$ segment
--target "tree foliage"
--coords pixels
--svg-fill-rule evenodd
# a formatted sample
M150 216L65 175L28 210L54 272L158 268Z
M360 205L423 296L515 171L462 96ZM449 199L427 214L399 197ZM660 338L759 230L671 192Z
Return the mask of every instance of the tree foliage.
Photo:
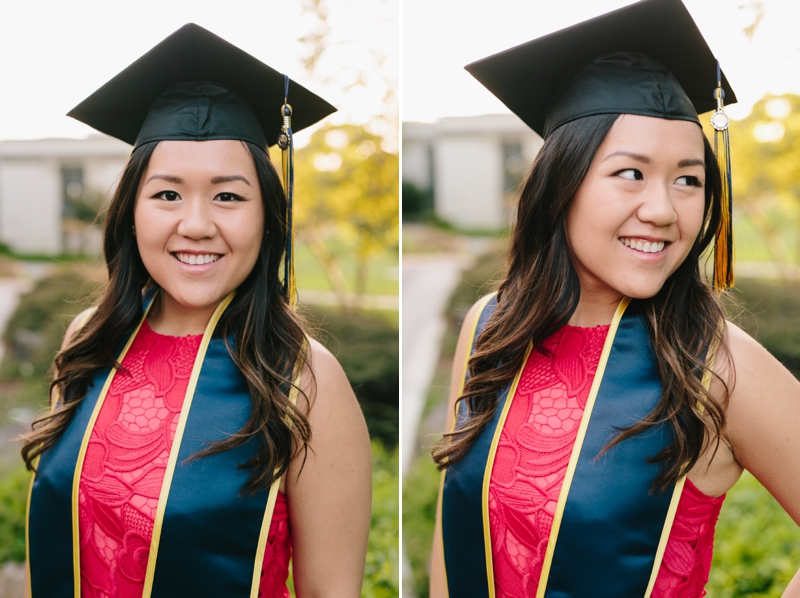
M334 234L357 259L357 273L356 292L358 296L364 294L370 258L387 247L396 246L398 242L398 192L399 162L397 153L383 150L383 139L358 124L327 125L316 131L306 146L296 151L295 214L297 240L306 241L325 268L335 290L343 297L344 291L338 259L325 244L325 238Z
M737 215L746 217L759 232L774 262L781 264L800 263L800 163L800 95L773 96L767 95L756 104L748 117L731 123L730 130L732 150L732 175L734 204ZM784 275L791 279L793 269L784 267Z

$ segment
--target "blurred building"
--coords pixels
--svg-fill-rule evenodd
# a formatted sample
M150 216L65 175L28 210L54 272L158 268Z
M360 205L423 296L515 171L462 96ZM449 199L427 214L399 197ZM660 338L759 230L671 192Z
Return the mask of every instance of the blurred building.
M97 135L84 139L9 140L0 142L0 241L18 253L37 254L56 254L68 251L97 252L100 247L99 227L92 225L98 212L112 195L132 148L123 142L106 136Z
M461 229L494 230L510 225L518 185L524 177L542 143L542 139L513 114L469 117L448 117L433 123L403 122L402 177L404 183L411 183L419 189L432 194L435 216Z

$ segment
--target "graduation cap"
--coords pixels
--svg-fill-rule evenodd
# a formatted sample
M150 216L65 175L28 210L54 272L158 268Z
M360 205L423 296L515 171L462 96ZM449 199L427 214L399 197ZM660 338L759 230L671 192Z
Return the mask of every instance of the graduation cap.
M68 113L72 117L100 131L137 147L146 142L169 140L189 140L196 141L227 139L247 141L264 148L277 143L283 152L283 180L288 202L288 233L285 269L285 292L292 305L296 300L293 266L292 192L293 188L293 133L311 125L337 110L326 101L272 68L240 49L196 24L190 23L180 28L118 74Z
M736 97L718 63L688 11L680 0L644 0L539 38L467 65L466 69L530 127L545 139L557 128L576 119L599 114L631 114L701 123L697 115L715 109L711 122L716 131L715 148L723 177L722 218L716 234L714 285L717 289L729 288L733 283L733 247L732 242L728 119L724 112L723 97L728 104L736 103Z

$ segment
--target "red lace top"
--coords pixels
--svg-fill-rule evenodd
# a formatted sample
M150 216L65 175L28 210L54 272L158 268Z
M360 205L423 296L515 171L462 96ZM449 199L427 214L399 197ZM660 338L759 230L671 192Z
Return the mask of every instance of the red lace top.
M157 504L165 473L165 469L191 372L202 336L171 337L154 333L145 321L122 362L124 368L115 375L90 437L79 487L79 512L81 579L81 590L83 598L141 598ZM269 531L260 584L260 596L289 597L286 582L291 551L291 538L286 497L280 492Z
M552 357L532 352L524 368L500 437L490 481L489 496L490 527L494 567L495 589L498 598L535 597L558 498L586 402L609 327L581 328L566 326L543 343ZM714 529L724 497L714 498L706 496L687 480L681 495L674 522L653 592L652 598L701 598L704 594L712 557Z

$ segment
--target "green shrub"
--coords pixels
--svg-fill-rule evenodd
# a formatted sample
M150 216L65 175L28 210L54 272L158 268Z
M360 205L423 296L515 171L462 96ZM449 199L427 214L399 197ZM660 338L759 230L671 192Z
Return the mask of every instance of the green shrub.
M430 192L421 189L412 183L405 181L402 184L402 217L404 221L420 220L428 213L432 211L433 205L432 197Z
M0 563L11 561L22 562L26 559L25 538L25 516L28 490L32 474L21 465L9 474L0 479Z
M440 475L429 455L423 454L415 460L403 481L403 542L404 552L412 571L414 592L420 598L427 598L429 594L429 569L436 514Z
M372 438L381 441L389 450L398 444L399 398L399 335L396 320L391 321L379 313L353 312L315 307L305 307L307 316L317 332L317 337L338 359L347 375L362 408Z
M733 296L745 307L745 312L737 319L742 327L763 345L797 377L800 378L800 286L777 281L770 281L750 279L738 279Z
M373 458L373 486L371 527L362 594L363 598L391 598L399 595L399 482L398 466L399 460L397 447L390 453L379 443L373 442L372 448Z
M779 598L800 565L800 529L784 510L753 476L746 472L729 493L723 505L715 536L715 549L709 582L707 586L708 595L717 598L749 597L754 598Z
M3 360L0 376L5 380L32 377L42 378L49 369L56 353L60 347L66 327L75 315L86 309L97 295L98 288L92 270L84 266L64 267L59 273L40 280L31 291L22 297L3 334L3 339L8 350Z

